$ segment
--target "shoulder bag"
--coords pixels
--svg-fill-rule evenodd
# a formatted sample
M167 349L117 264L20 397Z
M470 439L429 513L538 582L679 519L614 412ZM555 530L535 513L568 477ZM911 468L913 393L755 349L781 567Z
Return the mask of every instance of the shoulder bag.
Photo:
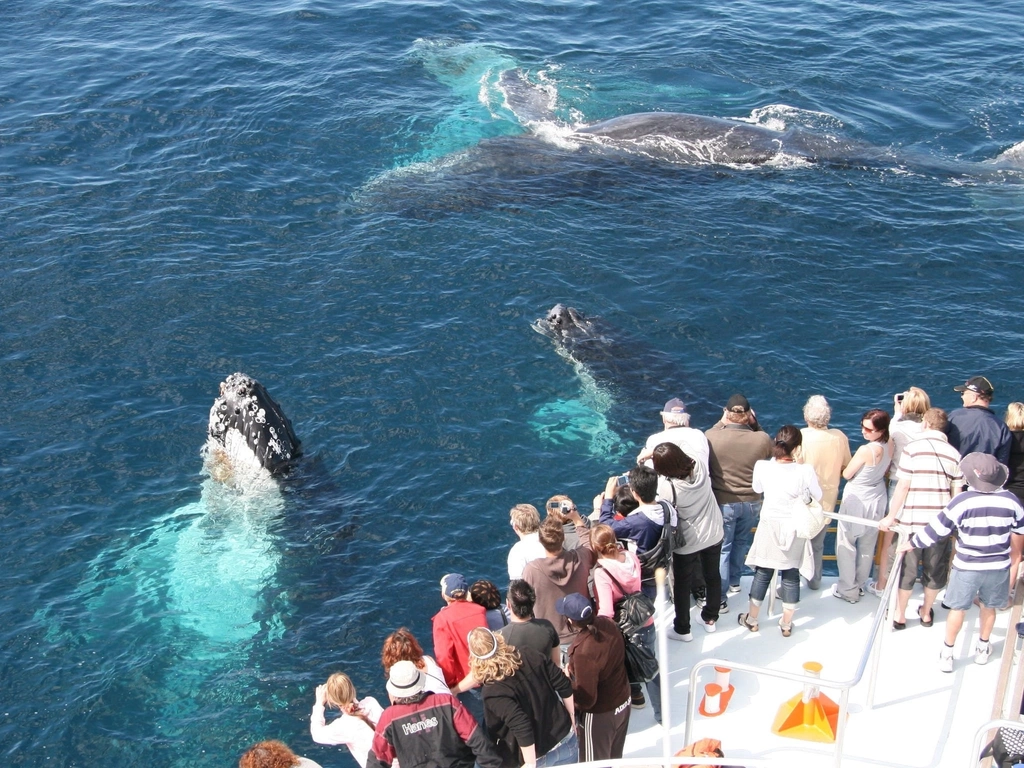
M623 637L625 648L625 660L628 678L631 683L648 682L658 674L658 662L653 653L638 642L635 635L655 613L655 605L653 600L642 592L638 591L627 594L621 585L610 572L598 563L623 595L614 605L615 612L614 619Z
M811 539L818 535L827 524L827 519L820 503L811 497L809 488L805 487L802 498L794 500L793 521L797 538Z

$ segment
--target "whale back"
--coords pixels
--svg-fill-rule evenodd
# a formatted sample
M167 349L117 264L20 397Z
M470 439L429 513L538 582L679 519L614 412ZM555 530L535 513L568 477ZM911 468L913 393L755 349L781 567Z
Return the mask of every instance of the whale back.
M221 393L211 408L208 431L209 437L226 448L231 440L232 432L244 438L246 444L261 466L276 475L285 473L301 454L301 443L295 434L290 421L279 405L258 381L242 373L234 373L221 384Z

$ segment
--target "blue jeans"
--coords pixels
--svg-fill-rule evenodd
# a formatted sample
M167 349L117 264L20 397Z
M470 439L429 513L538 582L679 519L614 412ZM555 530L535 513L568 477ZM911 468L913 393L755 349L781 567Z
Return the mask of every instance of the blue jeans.
M783 604L795 605L799 602L800 582L799 569L794 568L781 571L782 582L781 593ZM766 598L767 592L775 573L774 569L756 567L750 593L750 598L757 601L762 601Z
M758 524L762 501L754 502L735 502L721 505L724 529L720 560L720 573L723 596L728 586L739 586L744 567L744 562L753 540L752 529Z
M573 723L566 737L544 755L537 758L536 768L550 768L554 766L573 764L577 762L579 757L578 741L575 730L575 723Z
M460 702L470 713L479 725L484 725L484 711L481 693L481 689L477 687L459 694L457 698Z

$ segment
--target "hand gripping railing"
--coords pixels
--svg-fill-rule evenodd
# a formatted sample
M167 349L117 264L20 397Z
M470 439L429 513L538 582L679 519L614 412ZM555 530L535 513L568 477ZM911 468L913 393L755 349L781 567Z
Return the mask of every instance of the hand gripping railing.
M893 587L899 582L902 557L894 557L889 576L879 607L875 613L871 629L852 677L846 680L832 680L719 659L702 659L693 665L690 674L685 732L685 744L691 744L698 691L698 678L705 667L727 666L732 670L792 681L800 684L840 690L839 715L834 750L834 764L837 768L841 765L842 751L845 734L850 690L860 682L867 668L868 663L873 657L866 706L873 707L883 625L890 608L895 608L896 594ZM826 512L828 518L878 528L879 521ZM910 530L903 526L896 525L891 528L897 535L897 550L909 539ZM664 633L659 631L659 652L664 655L667 651ZM669 723L669 712L666 706L667 697L663 692L663 723ZM668 729L663 740L668 741ZM666 746L666 754L670 753L670 746ZM662 691L669 687L663 684Z

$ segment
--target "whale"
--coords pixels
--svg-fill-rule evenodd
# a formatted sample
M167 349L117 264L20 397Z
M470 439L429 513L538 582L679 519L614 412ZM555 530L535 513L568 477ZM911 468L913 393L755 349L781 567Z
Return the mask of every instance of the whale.
M613 328L597 316L590 316L573 306L558 303L530 324L533 330L551 341L557 353L570 364L580 383L580 395L574 398L561 398L542 404L531 416L530 425L545 443L562 446L581 447L594 457L616 460L635 454L636 445L661 423L657 416L666 398L683 397L696 423L712 423L717 408L688 385L686 372L673 357L654 348L644 340Z
M472 137L475 125L489 126L476 142L460 148L432 136L437 155L426 152L367 181L351 197L356 208L392 211L416 217L489 206L511 205L540 196L603 196L632 181L640 186L661 176L674 183L681 173L739 171L823 166L841 168L885 169L900 173L912 172L962 180L1019 183L1024 180L1024 142L1017 143L994 158L978 161L945 158L926 152L876 146L845 136L838 117L781 105L767 105L754 110L748 118L724 117L667 111L628 113L598 121L581 121L561 107L554 81L509 64L508 57L490 53L490 64L501 69L496 75L481 63L470 68L465 61L475 56L485 60L488 54L477 47L468 52L455 45L449 54L460 65L445 67L436 48L426 62L458 94L472 92L487 109L488 118L473 113L470 125L444 124L451 135ZM460 87L454 72L471 72L476 80Z
M99 664L97 697L138 699L137 708L163 723L167 733L179 733L184 740L190 718L233 705L239 693L219 683L234 676L249 679L261 649L274 645L284 636L286 619L294 612L290 590L280 581L286 553L292 548L287 519L298 496L289 487L305 475L302 446L284 410L257 380L240 372L224 378L207 418L205 442L201 445L202 477L196 498L131 530L121 531L83 567L83 576L72 593L37 610L36 617L51 647L74 651ZM97 658L94 641L108 648L112 638L123 638L123 649L110 658ZM317 525L306 517L300 533L307 545ZM191 747L182 747L181 765L192 764ZM124 664L115 675L108 671L112 664Z

